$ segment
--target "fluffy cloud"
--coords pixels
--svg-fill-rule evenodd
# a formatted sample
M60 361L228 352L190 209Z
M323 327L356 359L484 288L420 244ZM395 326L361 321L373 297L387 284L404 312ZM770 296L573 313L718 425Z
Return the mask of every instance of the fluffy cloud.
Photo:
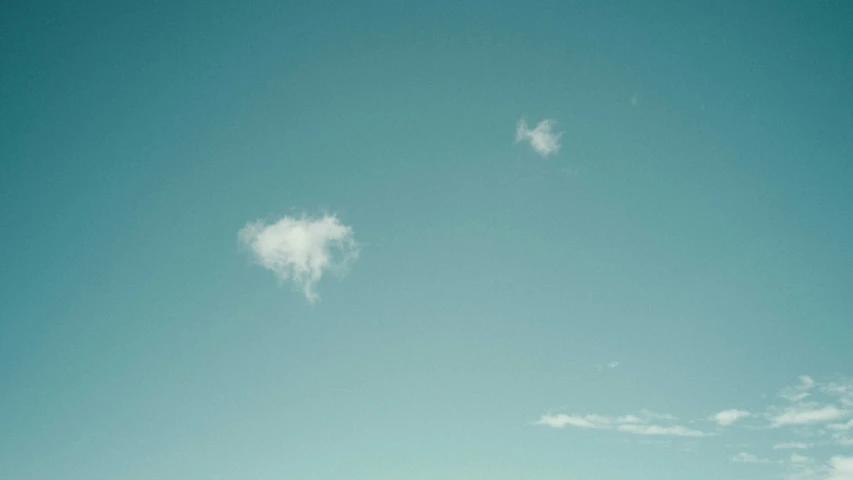
M719 425L723 426L727 426L732 424L738 421L739 419L747 417L751 415L750 412L741 410L733 409L725 410L718 413L711 418L716 421Z
M834 456L830 461L830 466L833 472L828 476L829 480L853 480L853 457Z
M516 135L516 143L523 141L529 141L532 148L539 154L544 157L557 153L561 147L560 143L560 139L562 132L554 132L553 129L557 121L548 119L541 121L533 130L529 129L526 120L523 118L517 122Z
M341 223L335 215L326 215L316 218L304 216L298 218L286 216L275 222L267 224L261 221L250 222L238 232L238 241L250 251L256 263L272 271L280 280L291 282L303 291L307 299L312 303L320 298L313 288L327 270L338 270L357 259L360 245L354 240L352 228Z
M591 429L610 429L633 434L644 435L693 437L707 436L707 433L692 429L679 425L662 425L650 423L652 419L661 420L675 420L674 416L643 411L638 415L628 415L617 417L611 417L593 414L587 415L576 415L562 414L541 416L535 424L558 428L571 427Z

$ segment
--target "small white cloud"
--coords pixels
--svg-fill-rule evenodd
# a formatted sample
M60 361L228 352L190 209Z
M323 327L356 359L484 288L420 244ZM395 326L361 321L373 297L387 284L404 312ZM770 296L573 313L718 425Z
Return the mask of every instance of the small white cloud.
M320 297L314 290L314 286L327 270L339 270L356 259L359 252L359 246L354 239L352 228L341 223L336 216L328 214L318 218L304 216L297 218L286 216L275 222L268 224L261 221L250 222L238 232L239 243L249 249L256 263L274 272L280 280L292 282L302 290L308 300L313 303Z
M790 395L783 397L792 402L798 402L807 398L811 396L811 394L807 392L803 392L799 393Z
M630 99L631 104L634 106L635 106L638 104L639 98L638 94L636 92Z
M772 426L777 427L787 425L803 425L815 423L826 422L836 420L844 416L845 412L832 405L824 406L819 406L812 404L807 404L786 408L781 412L771 416Z
M831 472L828 478L830 480L853 480L853 457L835 456L830 459Z
M788 387L781 392L780 392L779 396L791 402L798 402L810 396L809 392L815 385L815 381L809 376L803 375L799 377L800 383L797 385Z
M582 428L590 428L594 429L603 428L607 428L612 424L612 419L595 415L587 415L583 416L562 414L556 415L543 415L536 424L548 426L555 428L563 428L567 426L572 426Z
M653 425L635 424L624 424L617 427L621 431L643 435L656 435L669 436L692 437L702 437L710 435L704 432L688 428L680 425L666 426Z
M809 376L807 375L803 375L799 377L801 384L802 388L810 389L814 387L815 383L813 379Z
M809 463L813 460L809 457L805 456L795 453L792 453L790 459L791 463Z
M741 452L732 457L732 462L743 463L770 463L770 460L763 458L758 457L753 454L745 452Z
M543 415L537 423L539 425L543 425L558 428L562 428L568 426L593 429L606 429L611 428L615 425L624 423L628 424L642 422L641 419L633 415L629 415L618 417L611 417L593 414L583 415L579 415L557 414L558 415Z
M557 121L548 119L541 121L533 130L529 129L526 120L523 118L517 122L516 135L516 143L523 141L529 141L532 148L539 154L544 157L557 153L561 148L560 139L562 132L554 132L553 129Z
M774 445L773 449L777 450L784 449L807 449L811 447L811 445L806 443L798 442L789 442L787 443L782 443Z
M607 364L608 369L609 368L612 369L617 368L620 364L620 362L616 361L612 361Z
M723 426L727 426L732 424L738 421L739 419L747 417L751 415L751 413L747 411L740 410L734 409L722 411L713 416L712 419L716 421L719 425Z

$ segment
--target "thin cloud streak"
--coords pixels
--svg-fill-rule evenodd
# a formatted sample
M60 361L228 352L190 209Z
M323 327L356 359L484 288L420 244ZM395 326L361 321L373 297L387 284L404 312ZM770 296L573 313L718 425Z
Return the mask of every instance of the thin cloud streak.
M572 427L586 429L616 430L621 432L642 435L689 437L703 437L711 434L679 425L663 425L652 423L651 420L675 420L673 416L665 414L652 414L652 412L642 412L638 415L628 415L617 417L611 417L593 414L585 415L561 414L541 416L535 424L558 428Z

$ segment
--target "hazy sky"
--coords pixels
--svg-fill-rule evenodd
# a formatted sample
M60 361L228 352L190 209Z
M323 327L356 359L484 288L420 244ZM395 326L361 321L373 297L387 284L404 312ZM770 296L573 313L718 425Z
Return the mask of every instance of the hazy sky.
M584 480L853 479L853 1L583 2L11 1L0 11L0 479L163 480Z

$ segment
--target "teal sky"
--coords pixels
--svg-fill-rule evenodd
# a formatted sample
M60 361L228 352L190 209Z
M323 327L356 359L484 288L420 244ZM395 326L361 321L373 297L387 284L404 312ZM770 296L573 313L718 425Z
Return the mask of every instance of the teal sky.
M0 17L0 479L518 480L853 479L853 2L742 2L284 2L6 2ZM537 153L535 139L558 141L559 148ZM521 118L533 133L515 141Z

